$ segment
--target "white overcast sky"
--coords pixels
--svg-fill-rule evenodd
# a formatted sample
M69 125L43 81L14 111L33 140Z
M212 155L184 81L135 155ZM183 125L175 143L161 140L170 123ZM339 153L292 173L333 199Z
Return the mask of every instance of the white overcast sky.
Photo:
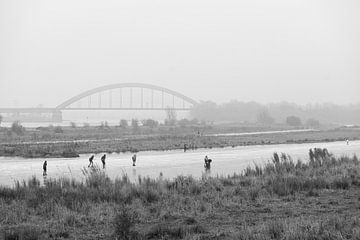
M40 104L51 107L85 90L112 83L139 82L159 85L182 93L197 100L210 100L220 103L232 100L267 102L289 101L301 104L331 102L339 104L360 103L360 0L354 0L211 0L133 0L125 1L63 0L59 1L45 0L0 0L0 107L32 107Z

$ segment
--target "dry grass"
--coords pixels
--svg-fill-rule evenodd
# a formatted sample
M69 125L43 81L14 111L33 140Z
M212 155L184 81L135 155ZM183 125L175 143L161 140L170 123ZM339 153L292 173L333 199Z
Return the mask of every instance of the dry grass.
M309 163L295 162L285 154L274 154L272 161L262 167L247 168L242 174L225 177L195 179L187 176L180 176L172 180L142 178L138 183L133 183L125 176L115 180L110 180L101 169L83 170L87 180L83 182L68 179L49 179L44 187L35 177L25 182L18 182L14 188L0 187L0 231L5 239L225 239L359 239L360 235L359 209L360 179L360 168L357 156L336 158L320 149Z

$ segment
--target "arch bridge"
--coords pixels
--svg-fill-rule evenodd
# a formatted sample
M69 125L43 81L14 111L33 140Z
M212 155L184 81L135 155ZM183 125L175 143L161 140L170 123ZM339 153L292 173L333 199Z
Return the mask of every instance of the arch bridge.
M62 111L72 111L115 110L165 110L170 108L179 111L186 111L198 104L195 100L180 93L169 89L154 85L141 83L119 83L98 87L81 93L65 101L56 107L54 108L0 108L0 113L13 113L19 115L22 113L51 113L53 122L62 122Z

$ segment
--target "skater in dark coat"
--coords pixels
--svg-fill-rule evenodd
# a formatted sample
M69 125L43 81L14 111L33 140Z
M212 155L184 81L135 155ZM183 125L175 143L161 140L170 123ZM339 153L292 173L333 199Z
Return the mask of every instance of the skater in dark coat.
M134 167L136 163L136 155L135 153L132 157L133 165Z
M47 174L47 161L44 161L43 166L43 176L46 176Z
M94 156L93 154L89 159L89 163L88 167L93 166L93 162Z
M106 154L105 154L101 157L101 161L103 165L103 168L105 168L105 164Z
M204 164L205 170L210 170L212 159L210 159L206 156L205 155L204 161L205 163Z

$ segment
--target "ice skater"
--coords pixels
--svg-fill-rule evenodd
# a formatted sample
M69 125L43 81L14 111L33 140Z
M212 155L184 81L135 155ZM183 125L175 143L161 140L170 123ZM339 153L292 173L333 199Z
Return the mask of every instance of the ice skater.
M46 176L47 174L47 161L44 161L43 166L43 176Z
M135 165L136 163L136 155L135 153L132 157L133 166L137 166Z
M89 159L89 163L88 167L93 166L93 162L94 156L93 154Z
M106 154L105 154L101 157L101 161L103 165L103 170L105 168L105 164Z
M206 155L204 159L204 164L205 170L210 170L211 166L212 159L209 159L207 155Z

